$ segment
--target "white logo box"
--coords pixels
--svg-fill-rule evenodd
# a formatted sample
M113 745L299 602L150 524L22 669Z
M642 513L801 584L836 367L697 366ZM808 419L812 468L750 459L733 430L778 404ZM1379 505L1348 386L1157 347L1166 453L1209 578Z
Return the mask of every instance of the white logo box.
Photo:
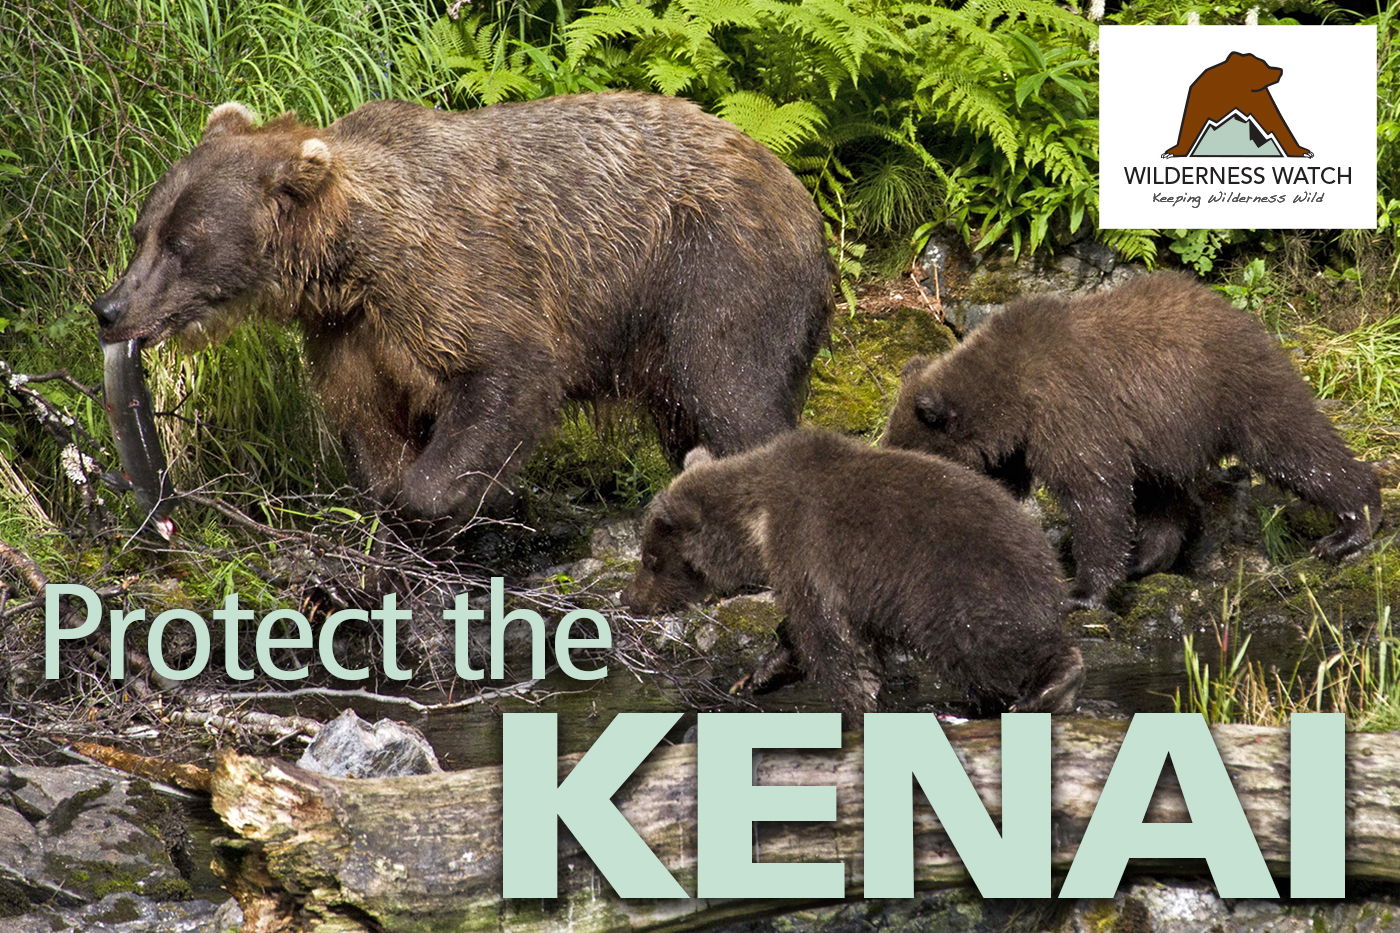
M1100 31L1100 227L1109 228L1369 228L1376 226L1376 30L1374 26L1103 26ZM1283 73L1268 93L1299 144L1313 152L1313 157L1161 157L1176 144L1190 88L1205 70L1225 61L1232 51L1256 56ZM1201 180L1191 185L1178 180L1182 172ZM1282 203L1257 203L1256 197ZM1204 172L1214 168L1215 180Z

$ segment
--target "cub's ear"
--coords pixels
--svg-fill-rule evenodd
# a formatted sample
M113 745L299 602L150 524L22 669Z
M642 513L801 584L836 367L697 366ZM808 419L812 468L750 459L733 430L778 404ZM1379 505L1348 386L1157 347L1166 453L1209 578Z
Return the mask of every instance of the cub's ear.
M652 515L658 524L668 530L681 530L698 527L701 519L699 503L691 497L664 493L655 500L652 509Z
M929 362L928 356L920 355L916 355L908 360L904 366L901 375L901 380L907 380L913 375L925 368Z
M947 430L956 419L956 413L948 401L938 392L928 389L919 391L914 397L913 404L915 413L920 422L930 428L942 430Z
M237 102L226 102L214 108L207 119L202 139L206 140L223 135L232 135L245 133L255 128L257 124L257 115L249 107Z
M712 453L706 448L702 446L697 446L687 453L683 462L683 470L688 470L701 465L712 462L716 459Z
M280 166L275 177L275 187L300 199L306 199L316 194L324 184L331 171L332 153L327 144L318 137L304 140L299 154Z

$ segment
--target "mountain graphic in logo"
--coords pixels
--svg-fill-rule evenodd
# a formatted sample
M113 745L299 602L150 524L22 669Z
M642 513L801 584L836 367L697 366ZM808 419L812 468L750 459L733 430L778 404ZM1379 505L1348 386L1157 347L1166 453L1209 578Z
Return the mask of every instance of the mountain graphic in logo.
M1231 52L1226 60L1204 70L1189 89L1176 144L1163 153L1164 158L1184 156L1209 157L1313 157L1313 152L1299 145L1267 89L1279 81L1284 71L1251 54Z

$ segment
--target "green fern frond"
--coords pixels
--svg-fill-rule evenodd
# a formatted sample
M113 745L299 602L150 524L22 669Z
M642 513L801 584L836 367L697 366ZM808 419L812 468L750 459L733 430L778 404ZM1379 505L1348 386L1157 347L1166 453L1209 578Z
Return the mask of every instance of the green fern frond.
M1116 251L1123 260L1144 262L1150 269L1156 266L1157 249L1155 239L1160 231L1152 230L1119 229L1117 230L1101 230L1099 236L1102 242Z
M1098 28L1096 23L1044 0L969 0L960 11L969 18L981 22L984 27L990 27L998 19L1006 17L1005 24L1023 20L1032 26L1041 26L1053 32L1068 34L1088 41L1097 38Z
M907 51L909 47L902 37L881 23L878 17L858 13L842 0L803 0L798 4L784 3L779 0L753 0L754 6L779 29L799 35L836 58L852 83L858 83L863 57L875 47L895 51Z
M535 97L536 85L529 78L508 70L491 70L482 68L469 71L462 75L457 82L457 90L478 100L484 106L507 100L521 100Z
M443 56L462 56L466 50L465 34L468 27L478 17L472 17L455 24L445 16L434 23L428 33L428 44Z
M876 138L900 144L907 142L906 137L887 125L864 119L848 119L828 127L822 134L822 140L827 146L837 147L845 145L860 139L869 139Z
M498 47L502 44L497 41L496 30L496 23L477 23L471 31L471 44L475 58L485 61L494 61L497 56Z
M565 28L566 57L571 63L580 61L605 41L653 36L666 31L663 22L646 3L639 0L621 0L616 7L592 7L585 11Z
M968 125L988 135L1006 158L1014 163L1019 148L1017 128L1009 117L1005 103L973 77L964 72L940 70L931 72L920 81L917 90L928 94L923 103L926 110L952 118L955 125Z
M768 95L751 91L741 91L724 95L717 109L717 115L733 124L783 158L804 144L815 140L826 121L825 114L811 102L797 101L778 106Z
M921 50L942 56L947 54L949 44L960 43L971 47L997 71L1010 72L1014 66L1002 40L963 12L920 3L903 5L901 12L917 22L907 33L911 45Z
M686 63L680 62L668 57L654 56L645 62L644 69L653 86L663 94L676 95L688 88L698 75L697 70Z
M691 20L707 23L711 29L723 26L735 26L743 28L758 28L761 23L758 11L754 5L746 0L677 0L677 4Z

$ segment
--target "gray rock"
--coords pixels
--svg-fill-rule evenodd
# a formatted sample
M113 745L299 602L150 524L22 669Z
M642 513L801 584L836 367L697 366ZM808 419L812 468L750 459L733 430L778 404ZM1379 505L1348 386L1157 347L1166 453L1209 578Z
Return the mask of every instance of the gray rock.
M15 879L28 879L41 877L43 870L43 846L37 831L19 812L8 807L0 807L0 876Z
M147 783L97 766L75 765L62 767L14 767L0 773L0 873L30 892L33 899L57 898L60 906L96 901L109 894L119 892L167 899L189 897L189 887L171 859L184 846L184 822Z
M214 914L212 903L188 900L192 891L175 861L187 862L184 821L148 783L95 765L0 768L0 929L22 933L60 929L109 930L125 933L194 933Z
M951 228L936 231L918 261L927 276L923 287L932 292L935 280L947 323L962 335L974 330L1004 309L1005 303L1020 296L1052 294L1071 297L1111 288L1147 271L1142 265L1123 263L1112 249L1087 237L1061 248L1055 255L1015 258L1009 245L996 246L983 253L971 252Z
M244 914L236 900L230 898L218 907L208 928L206 933L236 933L243 923L244 919Z
M640 561L641 542L640 537L640 516L636 514L624 514L611 517L596 526L590 535L590 550L593 558L604 561Z
M418 729L385 718L369 725L352 710L348 709L325 725L297 763L302 768L335 777L379 778L424 774L443 771L432 748Z
M79 930L88 933L231 933L231 928L213 926L217 914L215 905L205 899L180 902L163 902L127 893L113 893L93 904L71 909L43 907L9 920L0 920L0 928L7 933L52 933L56 930Z

